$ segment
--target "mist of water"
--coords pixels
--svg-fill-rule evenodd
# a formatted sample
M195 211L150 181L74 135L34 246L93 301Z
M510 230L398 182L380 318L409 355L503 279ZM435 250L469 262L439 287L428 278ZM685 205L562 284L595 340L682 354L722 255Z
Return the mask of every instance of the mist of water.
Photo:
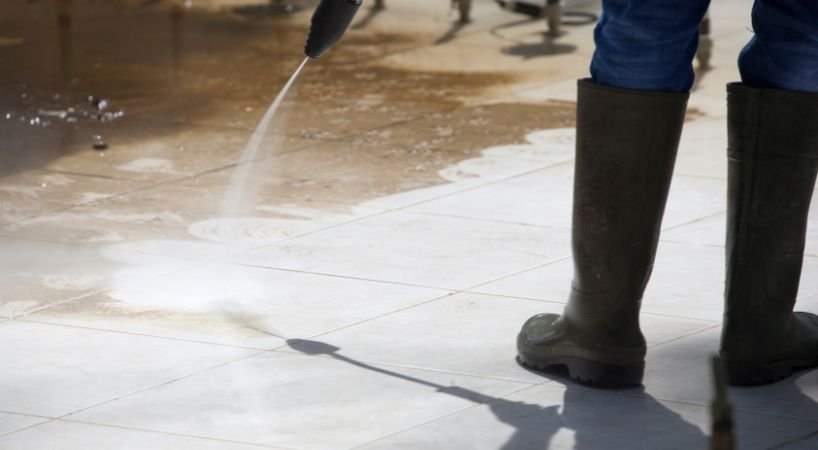
M222 215L226 217L235 215L240 212L239 208L244 191L244 187L252 167L251 163L256 157L269 127L273 120L278 109L300 73L310 58L308 57L303 60L270 106L254 131L241 156L234 170L229 184L222 201Z

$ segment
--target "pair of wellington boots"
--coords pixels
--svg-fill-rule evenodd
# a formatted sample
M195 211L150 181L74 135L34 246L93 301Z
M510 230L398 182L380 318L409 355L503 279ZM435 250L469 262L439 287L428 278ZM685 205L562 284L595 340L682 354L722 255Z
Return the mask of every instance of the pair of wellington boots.
M525 322L516 342L521 363L537 369L565 366L571 378L602 387L640 385L643 379L646 344L638 323L641 299L651 273L689 94L635 91L600 86L586 80L579 81L572 245L575 269L571 293L563 314L539 314ZM789 376L796 369L818 366L818 316L793 312L801 271L809 207L818 170L818 94L751 88L738 83L728 85L728 191L725 310L720 352L731 385L754 385L770 383Z

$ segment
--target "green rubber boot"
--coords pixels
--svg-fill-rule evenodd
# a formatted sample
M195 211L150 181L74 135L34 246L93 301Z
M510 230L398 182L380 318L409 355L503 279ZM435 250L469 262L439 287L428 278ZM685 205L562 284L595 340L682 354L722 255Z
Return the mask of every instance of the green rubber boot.
M728 381L735 385L757 385L770 383L788 377L796 369L818 366L818 317L812 314L793 312L801 274L809 208L818 171L818 94L752 88L737 83L728 85L728 187L729 191L726 250L727 271L724 321L721 344L721 355L727 370Z
M597 85L581 79L578 88L577 133L572 236L572 245L575 269L570 297L562 315L542 314L530 318L523 326L517 341L519 361L538 370L553 366L566 366L571 378L602 387L642 384L646 344L639 326L639 311L642 296L651 272L686 109L688 94L625 90Z

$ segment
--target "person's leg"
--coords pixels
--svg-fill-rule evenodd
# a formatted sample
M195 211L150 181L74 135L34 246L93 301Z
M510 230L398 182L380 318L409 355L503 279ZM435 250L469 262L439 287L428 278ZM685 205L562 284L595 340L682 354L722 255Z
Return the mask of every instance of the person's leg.
M771 88L818 93L818 2L811 0L756 0L752 15L754 36L741 53L739 59L739 67L743 83L754 88Z
M517 341L520 362L536 368L565 364L571 377L598 385L628 385L641 383L644 368L645 342L639 326L639 307L652 267L687 103L689 84L687 78L694 54L699 25L709 0L679 2L674 0L604 0L603 19L597 30L597 49L592 67L593 80L580 80L578 88L576 160L575 165L572 246L575 270L570 297L562 315L542 314L532 317L524 324ZM675 55L667 48L651 42L657 38L679 44ZM659 29L676 31L679 35L666 37ZM684 68L681 74L673 74L671 68ZM667 67L655 67L661 60ZM678 5L691 5L686 11Z
M595 83L628 89L673 92L688 92L693 84L694 74L692 63L698 44L700 24L709 6L709 0L603 0L603 14L594 32L596 48L591 64L592 79Z
M809 209L818 170L818 13L818 4L811 0L772 1L757 0L753 13L755 36L740 55L740 66L743 82L728 85L728 177L729 193L726 248L727 266L724 325L722 334L721 351L730 383L743 385L766 384L788 376L797 368L818 366L818 316L806 313L793 313L800 281Z

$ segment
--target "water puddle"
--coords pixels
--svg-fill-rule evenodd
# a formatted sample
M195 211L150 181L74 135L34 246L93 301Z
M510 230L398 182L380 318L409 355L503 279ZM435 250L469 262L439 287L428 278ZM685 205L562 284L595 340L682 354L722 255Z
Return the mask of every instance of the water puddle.
M126 152L134 143L146 140L163 140L195 125L252 131L280 88L301 61L312 2L303 2L304 10L262 18L250 17L228 7L217 10L179 7L176 2L152 2L76 0L35 1L11 0L0 2L0 65L0 135L4 136L0 158L0 176L27 169L48 168L51 161L78 153L93 155L95 137L101 135L109 153ZM421 112L454 107L481 90L508 81L508 75L416 72L379 66L377 58L414 46L422 37L412 33L351 30L340 46L321 60L321 69L305 72L295 87L296 92L280 106L292 120L285 132L311 140L336 138L364 123L374 126L408 119ZM81 162L70 170L83 173Z

